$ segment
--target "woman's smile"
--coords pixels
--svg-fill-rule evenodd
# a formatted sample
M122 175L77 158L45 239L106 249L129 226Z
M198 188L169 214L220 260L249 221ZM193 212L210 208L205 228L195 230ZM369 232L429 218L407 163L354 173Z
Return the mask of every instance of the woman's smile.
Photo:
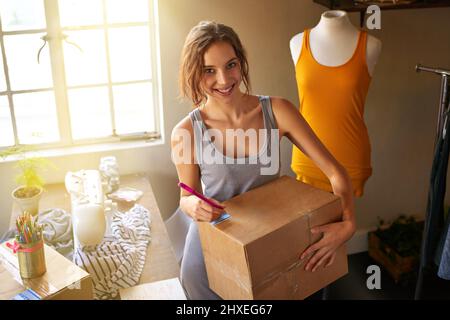
M235 84L232 84L231 86L224 88L217 88L213 90L223 96L227 96L231 95L232 92L235 86Z

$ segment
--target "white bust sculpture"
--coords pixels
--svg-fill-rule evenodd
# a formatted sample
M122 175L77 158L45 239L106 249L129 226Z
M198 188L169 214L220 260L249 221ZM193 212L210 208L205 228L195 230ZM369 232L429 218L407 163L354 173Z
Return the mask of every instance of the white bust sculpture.
M316 61L321 64L327 66L339 66L345 64L352 56L357 46L359 35L359 29L354 26L350 21L346 12L338 10L332 10L323 13L319 22L315 27L311 29L309 38L311 51ZM380 40L368 34L367 40L366 55L367 66L370 76L372 76L381 51L382 44ZM290 44L291 54L295 65L300 57L302 46L303 36L303 32L296 35L291 39Z

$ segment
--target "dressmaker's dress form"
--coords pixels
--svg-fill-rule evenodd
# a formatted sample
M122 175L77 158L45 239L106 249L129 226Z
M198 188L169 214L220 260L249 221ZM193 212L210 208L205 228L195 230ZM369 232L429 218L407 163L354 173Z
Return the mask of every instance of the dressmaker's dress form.
M368 132L363 119L365 101L371 80L366 61L367 33L360 30L357 46L351 58L342 65L334 66L326 66L319 63L315 60L310 48L309 36L310 30L306 30L303 34L301 53L295 67L300 103L300 111L315 133L333 155L346 169L352 181L355 196L362 196L365 181L371 176L371 150ZM332 193L331 184L325 175L307 156L294 146L293 150L291 167L299 180Z

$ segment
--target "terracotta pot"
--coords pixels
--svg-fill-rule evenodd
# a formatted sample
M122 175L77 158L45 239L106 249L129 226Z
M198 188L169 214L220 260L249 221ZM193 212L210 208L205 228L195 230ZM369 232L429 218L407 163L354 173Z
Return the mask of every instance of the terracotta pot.
M27 187L23 186L20 186L12 191L12 196L20 208L21 212L27 211L33 216L37 215L39 211L39 202L43 191L42 187L33 187L38 191L35 191L31 197L28 197L21 195Z

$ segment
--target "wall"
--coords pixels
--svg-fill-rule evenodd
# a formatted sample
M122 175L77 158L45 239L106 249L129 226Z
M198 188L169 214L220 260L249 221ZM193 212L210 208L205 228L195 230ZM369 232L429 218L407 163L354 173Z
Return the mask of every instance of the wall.
M382 11L381 30L372 30L368 32L382 41L383 48L368 95L365 108L365 118L371 140L373 173L367 184L364 197L356 200L357 221L359 228L370 228L376 225L378 216L386 220L392 220L401 213L423 216L425 211L433 149L440 82L438 77L428 74L417 74L414 70L416 63L450 68L450 42L444 40L450 39L450 8L435 9ZM283 96L298 105L298 99L293 65L289 51L289 40L293 35L317 24L325 8L310 1L304 0L275 1L271 0L213 1L202 0L188 1L166 0L161 2L160 15L163 22L163 37L169 37L173 50L166 59L174 59L170 69L173 81L176 81L176 61L184 37L192 26L202 19L216 20L231 25L239 34L248 51L252 84L254 93ZM289 167L291 148L289 141L282 141L282 173L291 174ZM353 24L359 26L359 13L349 13ZM190 110L186 104L180 104L184 112L178 113L179 120Z
M373 176L368 181L364 197L356 201L357 220L360 229L375 226L377 215L385 219L392 219L400 213L422 214L425 210L434 139L439 89L439 78L428 74L416 74L413 69L416 63L450 68L450 18L450 8L442 9L382 11L382 29L369 32L383 42L383 50L377 66L367 99L365 117L372 145ZM159 2L161 39L161 53L165 136L170 137L171 128L191 110L188 102L178 100L177 80L179 56L185 38L190 28L203 19L216 20L232 26L239 34L248 52L253 93L282 96L298 104L293 64L289 52L289 40L293 35L317 24L325 8L306 0L163 0ZM60 171L47 173L47 180L51 182L62 181L66 171L97 167L100 156L112 154L117 156L122 173L141 171L148 172L162 214L166 219L177 206L178 196L176 171L170 160L170 149L167 140L163 145L139 149L61 157L53 159ZM8 223L11 204L9 193L12 188L12 164L0 164L0 191L3 195L0 199L0 232L4 231ZM291 148L289 141L282 141L282 173L291 174L289 167ZM350 14L353 24L358 25L359 18L358 14Z

